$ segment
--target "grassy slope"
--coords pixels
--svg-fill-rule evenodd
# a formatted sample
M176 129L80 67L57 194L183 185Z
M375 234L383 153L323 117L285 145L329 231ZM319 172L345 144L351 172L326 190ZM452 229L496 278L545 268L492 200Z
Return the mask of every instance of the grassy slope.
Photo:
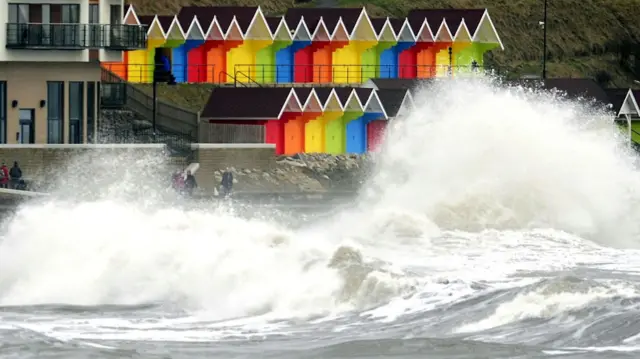
M598 71L606 71L612 77L611 86L630 86L637 77L620 65L618 51L620 41L627 40L636 44L640 43L640 7L637 0L548 0L548 77L594 77ZM543 0L344 0L340 0L344 6L366 6L370 16L403 16L411 8L488 8L493 21L505 47L504 51L495 50L487 61L516 74L540 74L541 68L543 33L538 23L543 17ZM294 6L292 1L280 0L184 0L175 1L158 0L132 0L140 14L173 14L183 5L189 4L242 5L260 5L267 13L274 14L282 13L286 8ZM195 101L187 101L177 97L172 99L171 93L183 91L162 91L163 96L193 109L199 105Z

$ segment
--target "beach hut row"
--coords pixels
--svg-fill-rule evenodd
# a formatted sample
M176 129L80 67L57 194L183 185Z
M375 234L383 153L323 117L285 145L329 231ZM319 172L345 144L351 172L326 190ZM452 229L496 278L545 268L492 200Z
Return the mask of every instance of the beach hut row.
M410 111L414 105L411 91L404 89L376 90L369 88L353 87L279 88L220 87L213 89L209 98L201 112L200 143L264 143L275 144L276 154L317 153L344 154L349 153L360 154L378 149L389 121Z
M155 65L160 64L167 67L179 83L257 82L263 83L360 83L372 78L427 78L462 73L474 73L483 66L484 53L497 48L504 49L487 9L412 9L405 18L382 18L370 17L364 8L289 8L283 16L265 16L260 7L218 6L184 6L175 16L139 15L132 6L128 6L123 23L146 26L148 40L146 49L125 52L123 63L104 63L110 70L131 82L151 82Z
M640 149L640 91L628 88L615 88L603 87L591 78L552 78L550 79L520 79L503 81L508 85L515 85L528 88L545 90L554 92L570 100L577 100L599 109L605 109L614 118L614 122L638 149ZM362 86L380 92L409 90L415 99L415 93L421 89L426 88L439 79L379 79L367 80Z

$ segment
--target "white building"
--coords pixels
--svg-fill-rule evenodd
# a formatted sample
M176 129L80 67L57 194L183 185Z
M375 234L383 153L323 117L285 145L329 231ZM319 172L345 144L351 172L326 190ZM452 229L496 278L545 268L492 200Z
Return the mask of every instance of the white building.
M0 4L0 37L0 143L88 143L95 137L96 121L98 113L101 71L100 62L122 61L123 50L146 49L146 30L141 26L123 24L124 0L51 0L47 2L28 0L2 0Z

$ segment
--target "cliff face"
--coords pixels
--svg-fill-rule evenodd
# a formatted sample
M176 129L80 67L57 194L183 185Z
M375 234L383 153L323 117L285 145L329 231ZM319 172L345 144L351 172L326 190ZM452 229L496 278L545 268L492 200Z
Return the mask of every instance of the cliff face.
M586 77L597 78L607 86L630 86L635 78L640 80L640 8L635 0L548 0L548 57L547 68L549 77ZM371 16L403 16L411 8L488 8L493 21L505 47L504 51L495 51L489 58L486 64L493 64L501 70L517 75L541 73L543 42L543 31L539 23L543 18L544 0L340 0L342 6L366 6ZM260 5L267 13L274 14L282 13L286 8L295 6L292 0L183 0L176 1L159 0L131 0L139 14L175 14L182 5ZM313 2L303 6L314 6Z

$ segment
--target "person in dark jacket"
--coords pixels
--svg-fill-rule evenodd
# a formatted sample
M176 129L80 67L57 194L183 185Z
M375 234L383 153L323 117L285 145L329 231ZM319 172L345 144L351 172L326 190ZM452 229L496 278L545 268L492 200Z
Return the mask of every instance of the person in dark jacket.
M190 196L192 195L195 188L197 188L197 184L195 178L191 172L192 171L187 171L186 173L186 177L184 183L184 189L186 193Z
M19 166L17 161L14 161L13 167L11 168L9 172L11 187L13 189L17 189L19 186L22 176L22 172Z
M231 193L232 188L233 184L233 176L232 172L227 169L222 173L221 188L222 196L225 197L229 196Z

